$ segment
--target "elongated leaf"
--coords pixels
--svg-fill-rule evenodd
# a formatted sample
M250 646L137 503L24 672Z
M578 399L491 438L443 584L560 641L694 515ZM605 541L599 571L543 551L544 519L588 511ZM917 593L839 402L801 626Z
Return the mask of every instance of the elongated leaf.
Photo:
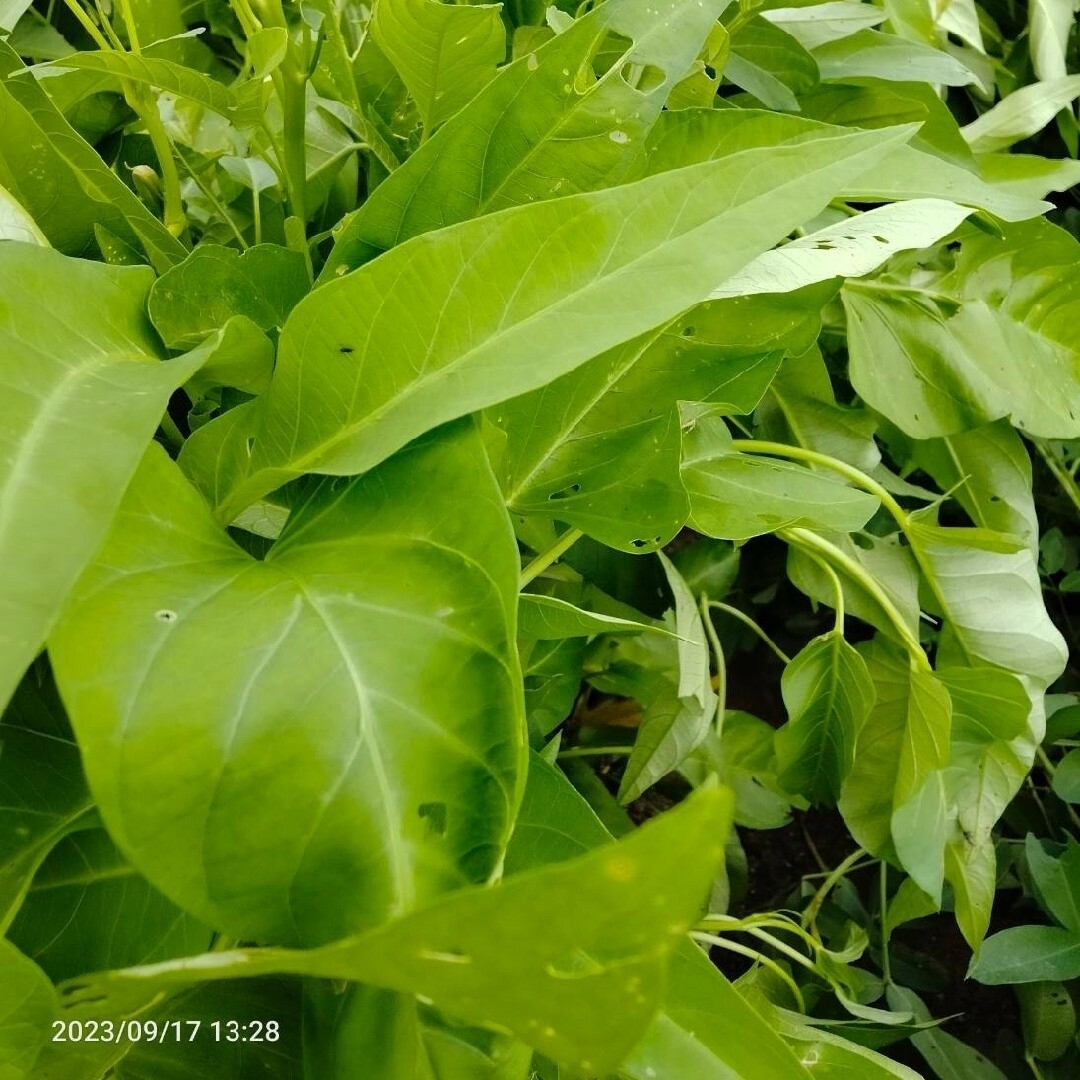
M21 1080L28 1076L41 1047L45 1044L56 1007L55 993L46 976L11 944L5 940L0 940L0 1075L6 1080Z
M811 50L828 42L842 39L879 24L887 18L884 11L849 0L828 0L828 2L802 6L768 9L762 12L762 17L780 27L799 41L807 49Z
M678 636L675 648L677 668L675 693L659 695L657 699L646 704L639 731L620 784L619 799L623 802L631 801L667 773L674 771L705 738L716 714L717 698L711 687L709 647L697 602L681 576L667 557L660 552L659 556L675 603L674 630Z
M728 0L614 0L594 8L548 42L502 69L491 83L384 182L341 230L320 281L339 275L403 241L427 231L537 199L598 189L618 178L663 105L673 85L685 75ZM597 79L591 61L605 42L618 42L609 65Z
M933 47L870 29L864 29L851 36L819 46L813 53L823 79L847 80L868 77L908 82L923 82L953 86L962 86L977 81L970 69L950 54Z
M1025 854L1040 903L1048 913L1062 925L1075 933L1080 934L1080 845L1070 838L1067 842L1065 851L1055 858L1047 854L1039 840L1030 833L1025 841Z
M364 471L430 427L543 385L601 352L665 322L706 295L711 283L725 278L823 204L847 175L860 171L910 134L906 128L889 132L840 135L764 152L753 151L611 190L523 207L416 238L349 276L326 285L296 307L283 329L275 375L251 458L251 475L227 503L226 518L293 476L308 471L347 475ZM428 298L422 309L411 303L417 293Z
M976 120L960 130L975 153L982 153L1005 149L1017 142L1038 133L1050 122L1058 112L1080 95L1080 74L1047 81L1036 82L1013 92Z
M936 1075L944 1080L1006 1080L1005 1075L983 1055L947 1032L935 1026L931 1026L911 1036L912 1043ZM903 1008L912 1012L917 1022L929 1023L932 1018L924 1003L912 990L893 984L887 988L888 1002L893 1009Z
M575 526L610 545L642 552L667 542L685 522L690 509L678 475L680 447L678 401L709 401L720 412L743 414L753 409L775 373L782 351L802 352L819 333L818 311L828 290L788 296L765 296L699 305L661 331L652 331L599 356L543 388L498 406L488 414L507 436L498 469L509 506L513 512L548 515Z
M168 363L158 363L159 349L145 314L146 294L154 277L148 268L115 267L71 259L49 249L11 242L0 246L0 382L5 400L5 422L0 433L0 701L6 702L26 667L41 648L73 583L101 544L124 491L158 423L171 393L197 370L204 357L198 352Z
M539 640L552 640L595 635L601 633L634 633L649 632L670 633L659 626L581 609L557 597L529 594L521 594L518 611L519 631L523 637Z
M849 532L859 530L876 510L876 499L837 480L790 463L733 452L727 428L719 418L705 415L688 421L684 438L682 476L691 504L691 522L698 531L714 537L741 540L795 525L826 528Z
M1032 65L1039 80L1050 81L1061 79L1067 76L1066 57L1070 32L1075 23L1076 5L1073 0L1032 0L1028 9L1029 30Z
M79 255L95 250L94 225L104 226L136 251L144 251L151 264L161 272L183 259L187 251L148 210L67 121L32 76L11 76L22 70L21 63L6 42L0 41L0 109L5 119L0 131L0 183L17 198L53 246L68 254Z
M853 765L857 738L874 702L875 690L864 660L837 629L816 638L800 651L783 671L782 690L789 721L777 732L778 781L790 792L804 795L814 802L835 802Z
M972 211L954 203L933 199L918 199L875 209L801 237L759 256L713 291L713 298L763 293L788 292L835 277L860 277L875 270L896 252L931 246L958 227Z
M988 937L970 968L969 976L984 984L995 985L1068 980L1080 976L1080 936L1075 931L1051 926L1020 926L1007 929Z
M82 771L79 753L50 677L42 664L33 666L18 687L0 722L0 909L0 928L6 933L41 862L59 840L73 830L85 826L92 804Z
M802 117L739 109L686 109L663 113L644 141L632 175L649 175L760 146L775 146L827 131L833 126ZM1037 216L1049 209L1051 204L1017 196L987 184L972 171L908 144L891 150L882 163L843 183L837 194L860 203L929 198L945 200L987 210L1009 222ZM889 98L881 107L883 113L864 116L864 108L854 109L851 124L878 129L894 123L897 103ZM845 119L838 102L824 99L821 111L830 118ZM927 110L920 101L913 115L925 122Z
M82 51L54 62L50 67L95 72L115 76L126 81L164 91L200 105L242 127L253 126L262 113L262 83L253 81L241 84L238 88L229 87L199 72L169 60L110 49L97 51Z
M733 38L723 72L725 78L748 92L769 108L795 112L799 110L798 95L812 88L818 81L818 68L814 59L798 41L779 27L759 16L755 16L739 29Z
M450 117L477 94L495 74L496 68L504 60L506 51L505 32L500 14L501 5L454 6L431 0L378 0L371 24L378 44L397 69L420 111L425 134L430 134L438 124Z
M723 837L730 825L730 797L715 789L695 794L686 804L621 841L555 866L519 874L492 888L467 890L370 933L306 952L276 949L238 951L110 973L70 985L69 1004L85 1000L92 1010L123 1010L123 1003L169 987L207 980L283 972L357 980L422 995L466 1021L498 1024L550 1056L588 1072L609 1072L638 1041L660 1005L666 961L682 940L721 861ZM539 917L546 921L543 935L532 932ZM592 899L587 907L574 903L584 895Z
M498 863L512 820L525 747L519 676L513 644L518 561L510 527L479 444L467 425L417 446L357 484L315 485L264 562L249 557L227 538L175 466L156 450L145 458L98 564L85 577L50 647L99 807L118 845L151 882L186 909L245 938L300 942L327 941L407 910L446 889L486 879Z

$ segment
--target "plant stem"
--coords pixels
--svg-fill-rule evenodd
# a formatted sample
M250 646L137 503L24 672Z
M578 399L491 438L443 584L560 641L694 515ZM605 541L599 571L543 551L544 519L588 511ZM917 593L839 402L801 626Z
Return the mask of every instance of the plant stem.
M696 940L739 954L765 966L780 978L790 990L800 1012L806 1013L805 1001L798 985L789 973L771 958L753 949L711 934L692 931L691 936Z
M893 625L908 651L913 662L925 670L930 671L930 664L919 642L892 601L873 577L859 564L830 542L808 530L796 527L778 530L777 535L787 542L806 551L813 550L827 558L861 586L877 603Z
M711 683L717 694L717 704L714 720L714 728L718 735L721 730L726 712L727 681L726 662L722 647L710 614L710 602L706 594L702 593L700 601L700 611L703 623L717 666L717 672Z
M626 746L602 746L598 747L584 746L579 746L561 752L557 755L559 759L567 759L611 755L629 755L632 751L632 747Z
M835 458L809 449L778 443L751 439L747 440L733 440L732 447L739 452L757 453L794 459L821 466L844 476L857 486L878 498L901 527L906 530L909 524L908 515L892 495L878 482L861 470Z
M879 915L882 943L882 972L884 981L887 987L892 984L889 948L891 935L888 929L886 917L887 909L887 863L881 859L880 864L879 884L880 892L880 908Z
M754 632L786 666L791 660L768 635L753 618L734 606L719 601L709 600L709 607L723 611L740 621Z
M1080 489L1075 478L1057 457L1044 440L1032 440L1037 451L1075 508L1080 512Z
M1039 762L1046 773L1048 778L1051 782L1051 786L1056 769L1041 745L1036 748L1036 755ZM1080 817L1071 804L1064 802L1066 810L1075 829L1080 833Z
M842 879L861 858L868 854L865 849L859 847L842 861L826 878L816 892L803 914L801 921L804 927L815 927L816 919L828 895L838 882Z
M519 581L519 589L523 588L529 584L545 570L559 559L583 535L582 530L571 528L561 535L551 547L538 555L523 568Z

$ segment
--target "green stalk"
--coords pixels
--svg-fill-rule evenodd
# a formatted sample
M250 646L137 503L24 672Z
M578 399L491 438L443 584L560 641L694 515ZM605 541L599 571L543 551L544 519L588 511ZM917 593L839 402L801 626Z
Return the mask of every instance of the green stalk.
M563 533L550 548L536 556L522 571L519 582L519 589L523 589L545 570L559 559L583 534L581 530L571 528Z
M784 541L809 553L813 551L827 559L860 585L880 606L899 635L908 651L913 663L927 671L932 668L917 638L909 628L895 605L878 583L861 565L832 543L810 531L799 527L791 527L778 530L777 535Z

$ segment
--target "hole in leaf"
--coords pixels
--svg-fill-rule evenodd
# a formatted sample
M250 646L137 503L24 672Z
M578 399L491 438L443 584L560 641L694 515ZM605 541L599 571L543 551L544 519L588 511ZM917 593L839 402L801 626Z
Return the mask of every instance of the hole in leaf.
M834 244L828 241L819 241L814 244L814 248L818 250L834 250L835 246Z
M169 609L161 609L155 613L155 618L164 623L174 623L178 618L178 613Z
M565 488L551 493L547 496L551 502L568 498L575 494L579 493L581 489L580 483L574 483Z
M342 354L351 354L354 352L354 348L348 345L344 345L339 347L339 352Z
M662 86L665 81L665 74L662 69L654 65L648 64L642 65L627 61L620 70L620 77L630 86L644 94L648 94Z
M876 241L882 243L888 243L888 239L880 235L874 235L873 238Z
M683 337L691 337L695 335L696 330L693 325L686 325L681 332Z
M648 540L638 538L631 541L632 546L636 548L642 548L648 546Z
M427 822L431 832L439 836L445 835L447 826L447 803L440 801L422 803L418 808L418 816Z

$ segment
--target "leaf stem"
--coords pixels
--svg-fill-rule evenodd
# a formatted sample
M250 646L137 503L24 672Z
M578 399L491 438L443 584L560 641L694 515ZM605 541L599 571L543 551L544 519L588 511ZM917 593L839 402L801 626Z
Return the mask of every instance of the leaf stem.
M1076 510L1080 513L1080 489L1075 478L1061 462L1049 446L1044 440L1034 439L1033 443L1037 451Z
M829 894L839 881L843 879L857 862L869 853L860 847L840 862L837 866L825 879L812 898L810 903L803 913L801 921L804 927L816 928L816 919Z
M699 607L703 623L717 666L717 672L712 682L713 687L717 693L717 705L714 718L714 729L718 735L722 729L726 713L727 679L726 663L723 649L710 614L710 602L706 593L702 593Z
M879 904L880 904L879 918L881 930L881 938L882 974L886 986L892 985L891 968L889 949L891 935L888 928L886 916L887 910L887 863L881 859L880 864L879 884L880 894Z
M519 589L523 589L564 554L583 536L582 530L571 528L562 534L550 548L539 554L522 569L519 581Z
M840 460L819 452L786 444L751 439L747 440L733 440L732 446L735 451L791 458L826 468L844 476L857 486L876 497L905 531L909 525L908 514L882 485L863 471Z
M559 759L570 759L596 756L617 755L622 756L631 754L633 748L629 746L617 746L613 745L596 747L590 746L579 746L562 751L557 755Z
M695 931L690 934L694 939L744 956L766 967L781 979L791 992L800 1012L806 1014L806 1004L800 988L791 975L773 959L752 948L725 939L717 935Z
M835 545L809 530L797 526L778 530L777 535L786 542L804 550L808 554L812 550L824 556L856 582L875 600L899 635L913 662L922 669L929 671L931 666L921 645L892 601L873 577L858 563Z
M769 636L752 617L733 606L720 601L709 600L709 607L721 610L740 621L754 632L786 666L791 662L790 658Z

